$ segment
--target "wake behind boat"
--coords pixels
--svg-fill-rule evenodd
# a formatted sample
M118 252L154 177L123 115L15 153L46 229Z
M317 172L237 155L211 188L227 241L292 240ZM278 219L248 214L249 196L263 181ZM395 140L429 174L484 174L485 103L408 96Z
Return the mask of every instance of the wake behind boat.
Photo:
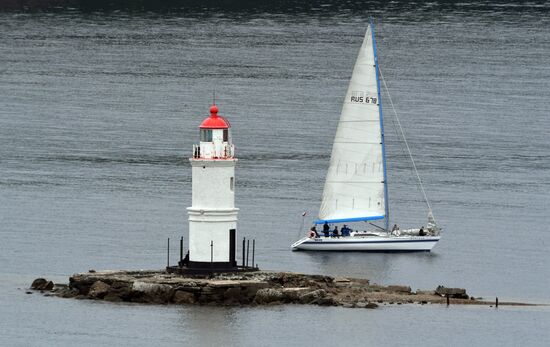
M342 110L333 145L330 163L324 187L323 196L318 219L314 223L323 225L323 231L318 231L314 225L309 232L308 236L297 241L291 246L292 250L363 251L401 252L420 251L430 251L440 239L440 229L435 222L432 212L413 158L396 113L396 118L428 209L428 223L426 228L400 230L397 225L389 230L389 207L383 115L380 88L380 78L381 74L378 64L373 22L372 19L366 33L355 65ZM375 231L368 231L359 226L350 228L348 225L366 222L376 227ZM386 227L380 227L371 222L377 220L384 220Z

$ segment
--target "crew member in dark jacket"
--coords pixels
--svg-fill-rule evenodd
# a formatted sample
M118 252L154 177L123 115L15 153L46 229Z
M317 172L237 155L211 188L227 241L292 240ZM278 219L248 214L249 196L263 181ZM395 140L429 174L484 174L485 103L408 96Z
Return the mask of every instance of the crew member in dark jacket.
M326 221L323 226L323 232L325 237L329 237L330 229L330 227Z
M422 226L419 231L419 236L425 236L426 234L424 230L424 227Z

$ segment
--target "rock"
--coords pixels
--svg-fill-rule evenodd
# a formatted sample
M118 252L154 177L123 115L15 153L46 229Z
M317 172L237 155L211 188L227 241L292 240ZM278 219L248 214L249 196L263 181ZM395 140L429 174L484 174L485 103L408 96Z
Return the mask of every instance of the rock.
M133 301L133 298L138 297L144 295L140 292L135 292L132 288L132 284L128 282L119 281L115 281L111 283L111 288L109 292L105 297L104 300L115 302L120 301L127 301L125 302Z
M435 291L427 290L417 290L416 293L416 295L435 295Z
M89 269L88 272L91 273L96 273L96 270L92 269Z
M352 303L344 303L343 302L342 307L347 308L353 308L356 306Z
M294 287L290 288L283 288L282 292L285 296L285 300L289 302L299 302L300 300L300 296L307 293L307 292L311 292L311 289L309 287L303 288L297 287Z
M88 297L92 299L103 299L109 292L111 288L111 286L101 281L96 281L90 288L88 292Z
M299 298L300 303L305 304L310 304L317 300L326 296L326 291L323 289L319 289L311 292L300 295Z
M272 284L278 284L284 287L313 287L317 288L322 287L326 287L327 284L333 282L333 278L328 276L316 275L309 275L290 273L277 273L271 277Z
M260 304L266 304L277 301L281 301L285 298L282 292L275 289L270 288L266 288L264 289L259 289L256 294L254 301L255 303Z
M96 281L101 280L100 278L91 275L89 276L87 275L77 274L69 277L69 287L78 291L78 295L82 295L84 296L88 295L90 288Z
M79 294L77 290L73 288L74 289L71 289L67 287L63 288L59 288L61 289L55 294L59 297L64 298L73 298Z
M388 291L402 293L411 293L411 288L408 286L395 285L391 285L387 287L387 289Z
M198 293L202 292L203 287L198 286L194 285L191 286L186 284L187 285L181 285L176 287L175 289L176 291L179 290L194 293ZM206 288L208 288L207 286Z
M229 305L244 304L250 303L251 300L247 292L238 287L233 287L235 288L229 288L223 293L224 303L225 305Z
M43 278L37 278L32 282L31 287L32 289L36 289L39 290L46 282L47 284L47 280Z
M28 294L32 294L32 292L31 291L27 291L24 293Z
M331 297L322 297L324 298L320 298L315 301L316 304L322 306L337 306L337 302Z
M460 288L448 288L440 285L435 290L436 294L443 296L447 296L447 295L452 298L459 298L468 299L469 297L466 293L466 289Z
M182 291L176 291L173 296L172 301L177 304L193 304L197 302L195 295L193 293Z
M335 278L333 282L333 284L337 287L350 287L352 283L349 279L345 278Z
M366 304L365 308L370 309L374 309L378 307L380 306L375 303L371 302L370 302Z
M219 293L205 294L200 294L198 298L199 303L214 306L220 304L224 302L223 293L223 292Z
M131 299L132 301L144 303L167 303L171 300L174 293L174 289L170 285L164 284L135 281L132 285L132 291L134 292Z
M43 278L38 278L34 280L31 285L31 289L38 290L44 290L49 291L53 289L54 285L54 283Z
M360 308L366 308L367 304L366 302L357 302L355 305L355 307Z
M68 288L70 287L66 284L61 284L57 283L59 284L55 284L54 288L51 290L54 292L58 292L66 290L70 289Z

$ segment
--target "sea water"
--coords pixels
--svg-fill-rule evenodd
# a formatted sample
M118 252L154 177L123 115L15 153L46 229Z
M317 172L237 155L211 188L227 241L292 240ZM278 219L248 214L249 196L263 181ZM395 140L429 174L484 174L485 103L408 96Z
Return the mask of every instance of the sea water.
M450 6L436 2L420 6L364 8L352 2L339 7L261 11L203 9L187 12L84 12L68 9L40 12L2 12L0 20L0 345L409 345L549 345L549 308L391 305L372 310L294 306L227 308L188 306L150 306L69 300L24 293L34 278L42 277L66 283L70 274L95 269L158 269L166 266L166 239L187 238L186 207L191 205L191 179L188 159L215 92L219 112L230 119L238 161L236 176L236 201L239 211L238 236L256 239L256 261L261 268L364 278L380 284L408 284L414 289L433 289L439 285L465 287L471 295L484 298L549 303L550 279L548 232L550 197L550 21L548 5L461 4ZM385 254L291 252L289 245L304 234L318 210L340 108L369 17L374 14L381 68L431 202L436 220L444 229L442 240L430 254ZM425 226L427 211L403 144L396 131L396 120L387 95L383 94L386 130L391 219L403 227ZM171 262L176 263L177 249L173 245Z

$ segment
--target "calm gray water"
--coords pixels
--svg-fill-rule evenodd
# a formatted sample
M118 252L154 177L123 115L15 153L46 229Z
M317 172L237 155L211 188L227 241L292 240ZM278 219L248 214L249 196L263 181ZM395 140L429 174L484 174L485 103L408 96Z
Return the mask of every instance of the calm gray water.
M465 287L474 296L548 303L550 282L549 234L550 178L550 8L536 4L479 11L466 3L450 10L409 9L376 12L380 63L419 167L438 222L445 228L443 238L431 254L291 253L288 246L298 237L302 211L309 211L308 222L316 216L341 103L369 15L364 11L344 11L325 14L158 14L0 13L0 345L387 345L549 345L550 309L522 308L387 306L375 311L293 306L258 308L222 308L122 305L60 299L24 294L31 281L40 275L63 283L71 273L97 269L151 269L165 266L165 240L187 234L186 208L191 202L190 168L187 159L198 136L197 126L207 113L215 89L220 112L230 118L239 161L237 172L237 205L241 208L238 234L258 240L257 261L262 268L371 278L373 282L431 289L440 284ZM426 209L393 126L394 119L385 103L392 216L400 225L416 227L426 223Z

